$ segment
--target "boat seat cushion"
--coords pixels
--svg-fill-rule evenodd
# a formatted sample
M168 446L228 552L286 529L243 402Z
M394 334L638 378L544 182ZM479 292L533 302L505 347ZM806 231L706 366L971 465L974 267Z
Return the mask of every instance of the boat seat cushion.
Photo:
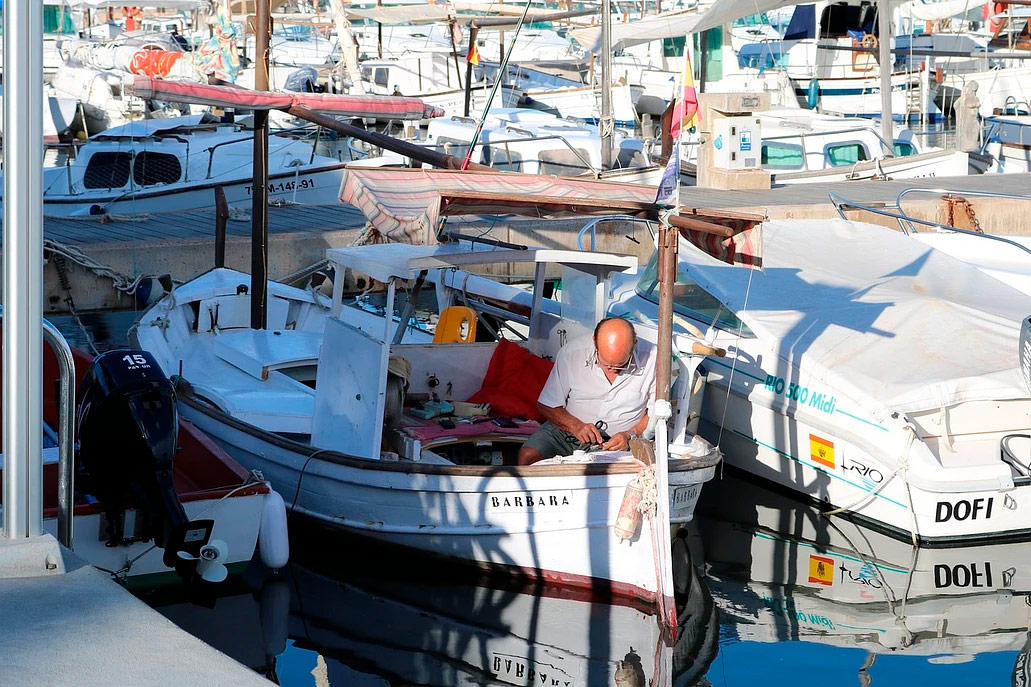
M537 401L553 366L553 362L539 357L512 342L501 338L491 358L480 389L467 400L473 403L490 403L491 414L498 417L523 417L538 421L544 420L537 412Z

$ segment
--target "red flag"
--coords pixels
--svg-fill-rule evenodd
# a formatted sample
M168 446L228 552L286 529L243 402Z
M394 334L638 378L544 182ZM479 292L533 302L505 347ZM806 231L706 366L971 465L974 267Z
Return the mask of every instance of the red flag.
M477 47L475 41L471 41L470 48L467 57L467 61L473 65L477 65L480 63L480 59Z

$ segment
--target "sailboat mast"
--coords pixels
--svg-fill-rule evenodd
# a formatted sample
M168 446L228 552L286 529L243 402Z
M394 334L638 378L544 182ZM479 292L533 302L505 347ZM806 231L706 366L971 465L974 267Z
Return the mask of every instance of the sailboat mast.
M253 110L254 129L252 197L251 286L251 329L265 329L267 318L268 227L268 110ZM257 0L255 22L255 91L269 91L269 46L272 29L270 11L271 0Z
M890 0L878 0L878 10L877 14L880 75L881 109L882 121L882 135L888 146L887 154L893 154L893 117L891 95L892 56L891 50L892 32L891 28L892 17Z
M601 105L601 114L599 124L599 130L601 141L602 169L610 169L612 165L613 121L612 115L611 90L612 53L611 36L611 11L610 0L602 0L601 34L602 44Z

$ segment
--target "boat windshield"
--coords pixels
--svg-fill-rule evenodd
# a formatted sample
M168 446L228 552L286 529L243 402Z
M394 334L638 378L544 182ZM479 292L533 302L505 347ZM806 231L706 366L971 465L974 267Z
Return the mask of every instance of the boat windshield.
M729 310L718 300L699 286L678 266L677 280L674 289L674 309L681 314L708 325L714 322L717 328L740 334L746 337L755 336L734 313ZM646 266L636 288L638 295L653 303L658 303L659 289L657 274L657 251Z

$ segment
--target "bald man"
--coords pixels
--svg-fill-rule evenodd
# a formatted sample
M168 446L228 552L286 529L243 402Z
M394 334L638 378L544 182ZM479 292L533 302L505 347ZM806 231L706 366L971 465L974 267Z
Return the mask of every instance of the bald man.
M647 408L655 394L656 348L649 342L638 340L633 325L622 318L607 318L598 323L593 336L571 341L558 352L554 366L538 400L538 411L547 421L521 447L518 459L519 465L528 465L551 457L569 455L579 449L628 450L630 440L644 432L648 422Z

